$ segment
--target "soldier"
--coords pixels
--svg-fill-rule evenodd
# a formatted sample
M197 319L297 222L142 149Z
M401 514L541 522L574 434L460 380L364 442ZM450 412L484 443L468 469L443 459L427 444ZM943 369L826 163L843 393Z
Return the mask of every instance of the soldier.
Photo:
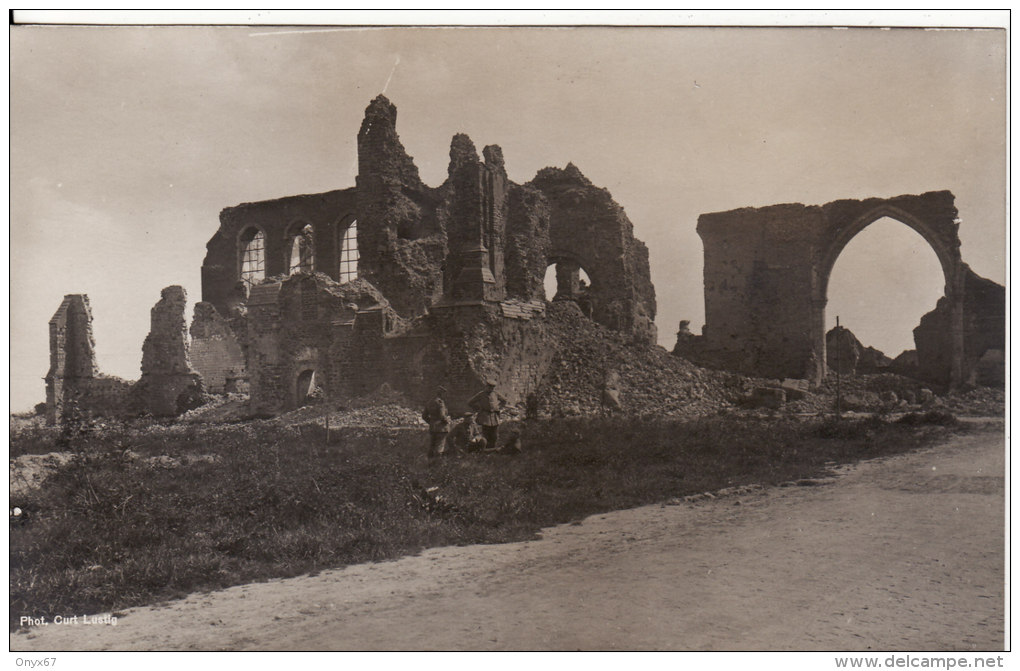
M486 390L480 392L470 399L468 405L477 412L477 420L481 427L488 449L496 449L498 445L498 436L499 414L508 401L495 391L496 382L491 379L486 382Z
M483 437L481 427L476 423L474 413L468 412L463 415L463 419L451 432L449 436L449 442L454 450L470 453L485 450L487 446L487 440Z
M446 392L445 386L438 386L436 392L436 396L425 405L422 417L429 425L430 440L428 458L432 459L444 454L446 450L446 440L449 433L451 420L443 397Z

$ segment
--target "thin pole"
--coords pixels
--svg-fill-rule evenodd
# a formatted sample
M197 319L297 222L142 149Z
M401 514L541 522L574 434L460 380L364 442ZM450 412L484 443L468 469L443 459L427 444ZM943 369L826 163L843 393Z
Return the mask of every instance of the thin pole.
M836 406L837 417L841 416L841 337L839 316L837 314L836 321L836 353L837 383Z
M329 442L329 435L330 429L329 420L329 416L328 411L325 417L325 430L324 445L328 446Z

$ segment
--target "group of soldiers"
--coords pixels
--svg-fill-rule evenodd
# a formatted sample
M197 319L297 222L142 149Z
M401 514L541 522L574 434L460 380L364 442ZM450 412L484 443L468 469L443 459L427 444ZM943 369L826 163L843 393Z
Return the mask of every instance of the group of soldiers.
M507 404L507 400L496 391L496 381L490 380L486 382L486 389L473 396L468 402L471 411L464 414L462 420L454 427L445 402L446 387L440 385L436 390L435 397L426 404L422 416L429 426L429 445L428 458L433 459L458 450L466 452L514 452L520 449L518 437L508 441L506 445L499 446L499 424L500 414ZM452 448L447 445L452 442Z

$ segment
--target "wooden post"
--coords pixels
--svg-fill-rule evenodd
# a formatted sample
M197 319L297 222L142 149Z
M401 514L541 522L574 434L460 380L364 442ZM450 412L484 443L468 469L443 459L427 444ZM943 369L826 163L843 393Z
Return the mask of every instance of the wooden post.
M837 342L836 345L836 364L837 380L836 409L837 417L841 417L841 337L839 317L837 314L836 321Z

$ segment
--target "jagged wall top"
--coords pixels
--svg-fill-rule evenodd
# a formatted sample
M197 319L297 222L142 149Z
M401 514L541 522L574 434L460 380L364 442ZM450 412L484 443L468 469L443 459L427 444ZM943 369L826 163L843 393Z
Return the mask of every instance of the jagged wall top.
M359 177L370 175L389 176L410 186L423 186L416 166L402 144L396 131L397 108L381 93L368 105L358 136L359 158Z

